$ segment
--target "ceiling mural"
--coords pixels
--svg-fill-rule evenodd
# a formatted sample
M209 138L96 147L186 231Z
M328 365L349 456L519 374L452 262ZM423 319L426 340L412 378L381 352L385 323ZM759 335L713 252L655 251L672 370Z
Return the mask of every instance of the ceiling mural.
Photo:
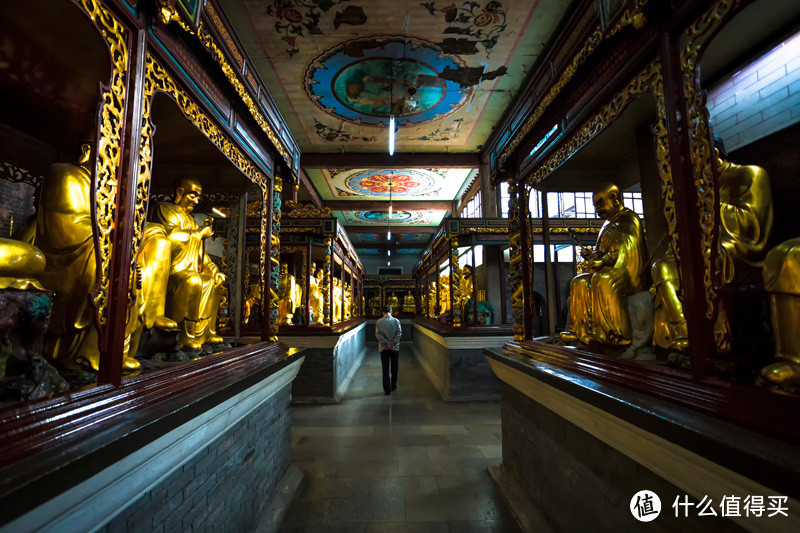
M508 105L570 3L562 0L517 0L404 2L381 0L222 0L222 5L303 152L385 151L389 115L395 116L397 124L397 151L478 151Z
M351 199L389 199L389 182L391 182L391 199L402 200L453 200L461 188L473 173L474 169L456 168L441 169L307 169L306 173L323 200L329 200L346 198Z
M394 209L390 218L389 211L378 210L356 211L333 211L332 214L339 219L342 224L347 226L354 225L378 225L383 226L390 225L397 225L398 227L418 225L427 226L438 226L447 212L433 210L425 211Z

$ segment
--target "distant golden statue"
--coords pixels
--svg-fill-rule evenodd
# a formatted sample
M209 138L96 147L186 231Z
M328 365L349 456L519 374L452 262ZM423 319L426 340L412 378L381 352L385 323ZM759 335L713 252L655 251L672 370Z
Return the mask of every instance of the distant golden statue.
M321 286L323 282L324 274L323 276L322 268L318 266L314 274L310 279L310 308L312 315L311 323L319 325L324 324L323 310L324 304L324 300Z
M261 288L260 283L254 283L249 287L248 296L244 303L244 311L243 324L257 324L260 320L261 292Z
M439 314L445 313L450 310L450 280L449 275L443 275L439 277Z
M338 322L342 320L342 302L343 294L341 282L340 278L333 278L333 284L332 307L333 317L332 322Z
M178 336L178 348L184 350L199 350L204 343L217 344L224 340L216 334L216 319L221 296L221 287L226 278L204 251L204 241L213 234L209 219L199 228L191 213L198 203L202 194L202 185L192 178L181 178L174 183L174 202L164 202L159 205L156 212L158 220L164 227L172 246L172 257L166 306L167 316L179 324L180 330Z
M278 321L278 325L286 325L291 324L291 320L293 315L295 305L299 305L299 300L295 302L295 296L298 288L294 277L288 271L288 265L284 263L280 265L278 292L279 301L278 306L278 312L279 316Z
M348 320L348 319L352 318L352 292L350 286L346 284L344 291L344 320Z
M371 297L369 301L370 311L370 316L379 316L381 307L380 302L380 298L379 294L376 294Z
M718 261L724 283L736 283L757 273L765 256L773 222L773 213L769 177L762 167L737 165L727 161L721 142L717 140L716 157L719 174L720 217ZM679 296L680 282L676 261L669 248L665 255L655 261L651 268L656 295L655 329L653 343L662 348L685 352L688 348L687 326ZM730 349L729 328L725 301L721 301L717 321L715 325L715 344L722 353Z
M412 292L408 291L405 296L403 303L403 313L414 314L415 312L415 303L414 298Z
M427 307L428 318L436 318L437 292L437 285L435 281L430 283L429 287Z
M570 330L561 334L562 340L569 342L579 340L585 344L622 345L631 343L632 331L627 300L629 296L642 290L642 272L646 259L642 226L639 217L631 210L623 206L619 187L608 183L593 194L593 202L597 215L606 221L599 233L595 249L581 252L588 263L588 272L573 278L570 288Z
M393 313L397 314L400 310L399 305L399 300L394 291L392 292L391 292L389 297L387 300L387 305L391 306L393 311Z

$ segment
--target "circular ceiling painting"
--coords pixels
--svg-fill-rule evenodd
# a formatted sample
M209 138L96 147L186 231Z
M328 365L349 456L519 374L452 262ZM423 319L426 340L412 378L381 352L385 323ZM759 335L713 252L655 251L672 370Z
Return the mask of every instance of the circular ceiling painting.
M395 172L384 170L371 170L357 173L346 178L345 185L350 192L358 195L381 196L389 197L391 189L391 195L399 197L424 195L436 189L436 182L433 176L413 169L408 169L401 172Z
M456 55L446 54L434 43L414 38L381 36L357 39L341 43L312 61L305 75L305 89L309 97L326 112L340 119L359 124L387 125L389 116L394 115L398 125L419 124L443 117L459 109L469 102L474 92L474 87L462 87L460 83L441 77L443 71L454 72L466 66L465 62Z
M357 218L363 221L373 223L386 223L390 221L393 223L405 223L414 222L421 218L420 214L407 211L399 210L393 210L391 220L390 219L388 211L383 211L376 210L372 211L365 211L356 213Z

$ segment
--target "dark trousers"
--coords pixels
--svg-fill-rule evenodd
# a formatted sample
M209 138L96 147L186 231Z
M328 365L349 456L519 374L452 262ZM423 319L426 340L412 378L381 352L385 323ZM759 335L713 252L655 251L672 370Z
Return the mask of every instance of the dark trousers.
M396 388L398 375L398 368L399 350L381 350L381 356L383 379L383 386L385 393L389 393ZM390 385L389 368L390 362L391 360L391 387Z

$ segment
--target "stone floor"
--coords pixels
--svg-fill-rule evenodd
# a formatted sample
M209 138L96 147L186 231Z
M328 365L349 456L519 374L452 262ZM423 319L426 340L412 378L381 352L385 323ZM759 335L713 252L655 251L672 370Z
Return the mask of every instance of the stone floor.
M441 400L412 355L401 352L398 390L387 397L382 390L380 359L376 353L370 354L356 375L346 395L339 405L297 406L292 407L293 464L306 474L307 481L296 494L279 532L469 532L476 531L513 532L520 531L485 468L501 463L500 403L446 403Z

